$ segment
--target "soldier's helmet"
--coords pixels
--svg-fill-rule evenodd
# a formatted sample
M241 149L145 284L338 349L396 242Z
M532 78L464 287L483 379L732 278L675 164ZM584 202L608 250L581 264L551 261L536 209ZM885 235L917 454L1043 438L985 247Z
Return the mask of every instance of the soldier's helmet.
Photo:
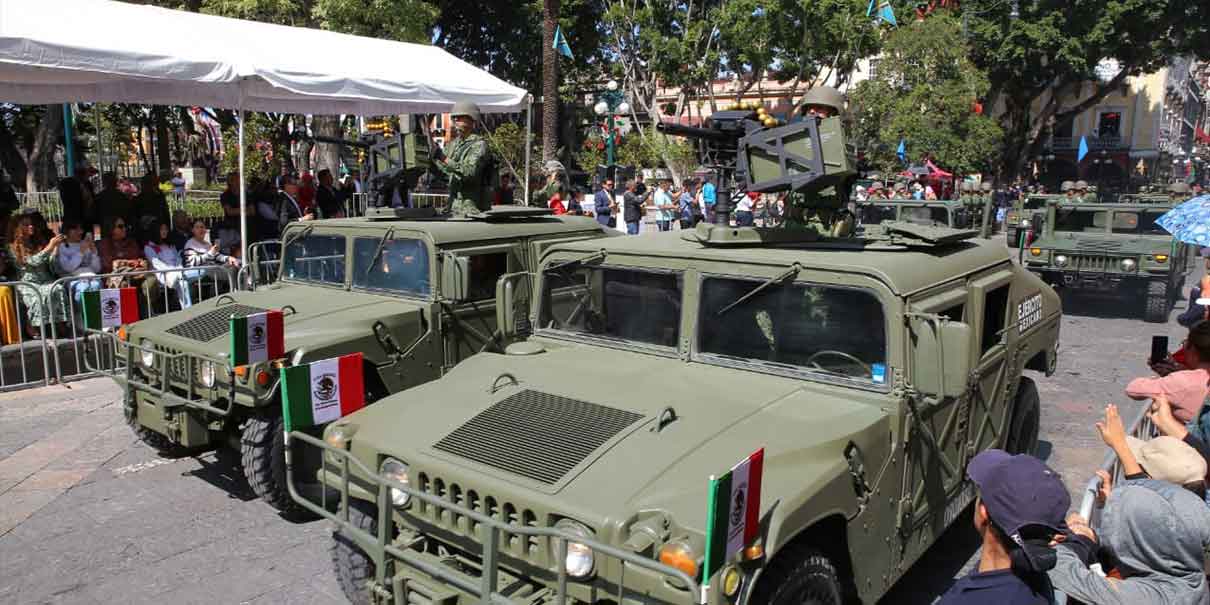
M1074 182L1067 180L1069 181L1063 181L1060 186L1060 191L1064 193L1068 192L1074 188Z
M966 181L962 181L960 185L960 191L967 192L971 191L972 183Z
M1169 187L1169 193L1182 194L1189 193L1190 189L1187 183L1181 182L1174 182Z
M461 116L471 117L475 122L481 122L481 115L479 107L475 103L468 101L457 101L454 105L450 113L451 117L454 118Z
M1075 182L1073 188L1081 191L1086 191L1089 187L1087 182L1083 180L1079 180Z
M828 86L818 86L807 91L801 99L801 105L804 110L812 106L819 106L831 108L835 114L839 114L842 110L845 103L843 94L835 88Z
M992 185L990 181L984 181L981 185L981 190L984 192L988 192L992 191Z
M560 161L554 160L550 160L544 163L544 172L548 174L553 173L561 173L566 172L564 165Z

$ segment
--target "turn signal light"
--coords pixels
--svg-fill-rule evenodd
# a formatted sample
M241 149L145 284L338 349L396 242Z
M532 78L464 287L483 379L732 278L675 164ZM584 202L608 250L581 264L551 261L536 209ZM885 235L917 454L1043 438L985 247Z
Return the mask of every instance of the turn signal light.
M1168 259L1168 255L1159 254L1154 257L1157 262L1161 263L1165 263Z
M1040 248L1035 247L1030 249L1030 254L1033 256L1040 256L1042 251Z
M241 365L234 368L234 374L243 380L247 375L250 368L246 365Z
M259 386L263 387L268 385L270 378L269 373L263 369L258 371L256 375L256 381Z
M744 559L750 561L759 559L764 556L764 551L762 546L758 544L754 544L744 549L743 554Z
M692 578L696 577L698 566L696 557L687 545L677 542L673 542L664 545L660 550L659 555L659 561L663 564L681 571Z
M117 332L118 339L124 342L127 341L127 334L125 326L120 326Z

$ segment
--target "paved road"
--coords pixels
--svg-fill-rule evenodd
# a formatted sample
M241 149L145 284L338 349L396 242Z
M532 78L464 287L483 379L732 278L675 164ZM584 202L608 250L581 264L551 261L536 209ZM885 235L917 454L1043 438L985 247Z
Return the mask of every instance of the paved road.
M214 454L176 459L163 459L135 439L124 424L116 390L106 378L60 386L0 395L0 603L344 603L327 561L328 528L325 522L288 523L254 498L238 471ZM1151 334L1168 333L1172 342L1181 342L1183 328L1144 323L1121 303L1069 298L1062 330L1062 349L1057 373L1052 378L1037 377L1042 400L1042 455L1065 476L1074 498L1105 452L1091 423L1106 402L1121 402L1132 416L1140 406L1120 396L1125 381L1143 372ZM977 550L972 529L960 521L889 596L884 603L929 603L971 562Z

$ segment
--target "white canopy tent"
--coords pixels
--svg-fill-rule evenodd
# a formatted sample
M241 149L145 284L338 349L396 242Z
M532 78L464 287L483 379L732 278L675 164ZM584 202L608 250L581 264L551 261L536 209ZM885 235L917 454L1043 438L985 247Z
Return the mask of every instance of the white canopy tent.
M276 111L296 113L374 115L447 112L456 101L474 101L483 112L527 112L527 140L530 124L528 93L433 46L390 41L317 30L240 20L106 0L0 0L0 103L37 104L84 102L118 102L219 107L239 111L240 176L243 183L243 128L245 111ZM241 186L241 239L247 261L246 204Z

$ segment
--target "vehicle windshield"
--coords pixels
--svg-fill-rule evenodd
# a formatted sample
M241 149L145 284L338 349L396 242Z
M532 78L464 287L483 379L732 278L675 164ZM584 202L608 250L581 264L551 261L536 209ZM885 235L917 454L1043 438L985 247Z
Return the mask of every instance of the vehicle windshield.
M422 240L408 238L392 239L385 242L375 237L358 237L354 241L353 286L361 288L393 291L427 298L430 292L430 269L428 249Z
M702 284L701 311L698 321L699 349L702 353L766 366L775 369L818 372L875 384L886 384L886 331L883 307L875 296L865 290L794 282L778 282L756 292L762 281L745 278L711 277Z
M1027 197L1023 204L1023 208L1028 209L1039 209L1045 207L1048 199L1044 197Z
M1094 212L1059 208L1056 212L1056 218L1054 228L1055 232L1104 232L1107 212L1103 211Z
M682 277L677 273L593 265L573 261L563 265L555 264L543 271L539 321L540 328L591 336L604 339L675 348L678 342L681 305Z
M934 206L924 206L922 207L903 207L900 212L900 220L915 224L930 225L938 224L941 225L950 225L948 210L944 207Z
M1168 235L1167 231L1155 222L1165 213L1154 211L1146 211L1144 212L1115 212L1113 232L1118 233L1145 235Z
M284 236L289 243L284 251L283 266L283 277L287 280L314 283L343 285L345 276L345 236L309 233L290 240L291 234Z
M896 219L896 206L885 204L868 204L862 207L862 223L869 225L879 224L885 221L892 221Z

